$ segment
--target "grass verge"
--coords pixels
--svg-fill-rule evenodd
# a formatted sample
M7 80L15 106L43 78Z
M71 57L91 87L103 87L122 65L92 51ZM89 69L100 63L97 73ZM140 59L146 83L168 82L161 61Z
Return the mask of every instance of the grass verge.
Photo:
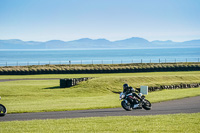
M90 77L149 77L156 78L170 76L170 77L173 76L189 77L190 76L200 76L200 71L184 71L180 72L149 72L131 73L119 73L101 74L46 74L28 75L0 75L0 79L31 79L50 78L73 78ZM190 80L190 78L187 79Z
M69 119L47 120L41 120L23 121L1 122L0 123L0 132L6 133L15 132L49 132L47 133L54 132L109 132L128 132L151 133L159 133L166 132L175 133L179 132L184 133L196 133L200 131L200 125L199 127L200 119L200 113L194 113L192 114L179 114L167 115L145 116L127 116L105 117L82 118Z
M107 108L120 107L119 95L112 92L115 91L122 91L122 87L123 83L128 83L134 87L138 87L141 85L146 85L151 86L173 84L186 83L196 83L200 81L200 72L180 72L170 73L164 72L166 73L148 73L110 74L104 74L90 75L91 78L93 76L98 78L96 78L80 83L76 86L69 88L59 88L59 80L28 80L20 81L0 82L0 95L2 98L1 103L5 105L8 109L8 113L36 112L54 111L75 110L90 109ZM146 98L152 102L157 102L182 98L196 96L200 95L200 88L191 88L189 89L166 90L149 93ZM81 75L64 75L67 76L83 76ZM35 75L39 77L41 75Z

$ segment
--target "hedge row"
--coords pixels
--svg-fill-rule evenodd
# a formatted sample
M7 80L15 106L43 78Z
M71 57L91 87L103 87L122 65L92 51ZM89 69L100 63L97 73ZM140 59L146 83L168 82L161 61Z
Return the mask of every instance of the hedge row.
M23 75L42 74L80 74L99 73L125 73L144 72L155 72L174 71L200 71L200 65L183 65L167 66L162 65L164 66L159 65L161 66L154 66L138 67L112 68L105 67L99 68L93 68L79 69L75 68L65 69L58 68L42 69L16 69L0 69L0 75Z

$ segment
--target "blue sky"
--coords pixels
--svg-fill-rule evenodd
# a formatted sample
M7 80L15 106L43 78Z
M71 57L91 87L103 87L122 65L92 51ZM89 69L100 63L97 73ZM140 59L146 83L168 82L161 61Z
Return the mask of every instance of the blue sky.
M187 40L200 39L200 0L0 0L0 39L20 39L26 41L36 41L59 40L68 41L83 38L91 38L93 39L104 38L112 41L124 39L132 37L141 37L150 41L155 40L164 40L183 41Z

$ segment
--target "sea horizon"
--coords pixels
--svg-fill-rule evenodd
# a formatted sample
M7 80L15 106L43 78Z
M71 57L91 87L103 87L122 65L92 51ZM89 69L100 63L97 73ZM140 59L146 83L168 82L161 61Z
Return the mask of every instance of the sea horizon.
M79 50L53 49L14 49L0 50L0 66L13 66L30 65L34 65L57 64L112 64L135 63L152 63L183 62L198 62L200 57L200 48L154 48L149 49L91 49Z

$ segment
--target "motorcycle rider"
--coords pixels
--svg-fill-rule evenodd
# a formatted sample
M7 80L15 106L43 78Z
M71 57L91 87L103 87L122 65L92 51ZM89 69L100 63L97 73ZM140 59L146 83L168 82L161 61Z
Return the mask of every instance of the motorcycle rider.
M123 87L123 92L125 92L125 90L130 86L128 84L124 84Z
M136 99L140 99L141 102L142 100L142 98L138 95L135 93L135 89L127 84L124 84L123 87L123 94L124 92L126 96L128 96L127 100L132 104L135 106L132 108L141 108L141 105L140 105L138 100ZM137 98L134 98L135 97Z

